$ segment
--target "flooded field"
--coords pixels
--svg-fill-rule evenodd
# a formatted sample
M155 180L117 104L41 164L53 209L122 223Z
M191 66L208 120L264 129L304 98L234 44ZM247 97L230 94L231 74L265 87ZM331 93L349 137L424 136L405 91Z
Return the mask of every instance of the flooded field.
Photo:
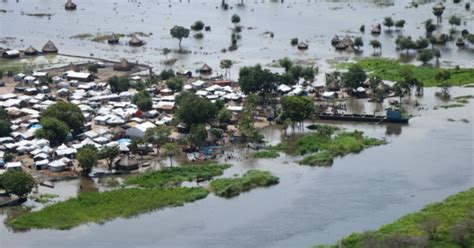
M397 58L401 55L396 49L395 41L397 34L410 35L415 39L425 34L424 23L427 19L436 19L431 10L436 1L420 1L418 8L412 7L411 0L321 1L308 0L276 1L263 0L259 1L244 1L245 5L236 5L239 1L229 1L229 10L223 10L220 6L221 0L206 1L150 0L135 1L83 0L78 2L78 10L71 12L65 11L62 1L4 1L0 2L0 9L4 10L0 15L0 35L4 46L23 50L30 44L40 49L47 40L53 40L62 53L116 60L126 58L131 61L149 64L158 70L165 68L164 61L178 59L172 69L195 70L206 62L218 73L224 73L219 68L220 59L231 59L235 61L230 77L236 78L239 66L259 64L269 65L273 61L286 56L295 59L324 66L328 61L344 59L356 56L371 56L374 50L369 45L369 40L376 39L383 43L380 56ZM182 45L189 53L171 53L164 56L163 49L168 48L174 50L178 49L178 41L170 37L170 30L175 24L188 27L197 20L201 20L211 28L211 32L203 32L204 39L194 39L192 31L189 38L183 40ZM439 46L442 54L441 63L447 65L474 66L474 50L470 48L458 48L451 42L445 46ZM460 16L462 23L458 30L474 28L474 10L466 11L463 4L454 4L450 1L445 3L446 9L439 30L446 34L451 27L447 22L451 15ZM133 48L127 45L129 37L122 38L119 45L109 45L105 42L95 42L90 39L73 38L73 36L119 33L128 34L137 32L145 36L138 36L146 42L146 46ZM346 36L361 36L365 42L361 54L338 52L330 45L333 35ZM385 16L390 16L395 20L406 19L405 27L402 31L384 32L377 36L372 36L369 31L374 24L382 23ZM237 50L223 53L221 49L227 49L231 42L231 35L234 24L230 22L232 14L238 14L241 18L242 31ZM301 51L290 45L290 40L295 37L309 44L309 50ZM52 14L44 17L30 16L35 13ZM365 33L360 33L359 29L361 25L365 25L366 29ZM403 60L414 60L414 56Z
M14 232L1 224L0 230L2 247L64 247L64 243L71 247L149 247L307 247L319 243L333 243L343 236L358 231L373 229L390 222L406 213L417 210L428 203L441 200L447 196L474 186L474 147L472 142L474 127L474 106L472 102L460 108L434 110L433 107L443 102L434 97L434 89L426 89L424 98L416 98L423 109L413 110L415 115L407 126L391 125L350 124L338 125L345 128L362 130L369 136L386 138L390 144L369 149L357 154L335 159L333 166L324 168L301 166L296 163L297 157L284 156L274 159L246 159L231 162L234 166L225 171L225 176L242 173L253 168L268 170L280 178L280 184L269 188L257 189L229 200L210 195L205 199L181 207L157 211L130 219L119 219L102 224L83 225L68 231L36 230L25 232ZM40 187L40 192L58 194L61 200L76 194L82 190L98 190L105 187L88 181L74 180L57 184L55 189ZM263 130L267 140L274 144L280 142L281 132L276 128L271 127ZM455 88L451 91L454 96L474 94L473 88ZM375 108L374 104L363 102L353 102L367 113ZM6 213L1 213L1 219L7 218ZM462 122L461 119L467 119L469 123Z

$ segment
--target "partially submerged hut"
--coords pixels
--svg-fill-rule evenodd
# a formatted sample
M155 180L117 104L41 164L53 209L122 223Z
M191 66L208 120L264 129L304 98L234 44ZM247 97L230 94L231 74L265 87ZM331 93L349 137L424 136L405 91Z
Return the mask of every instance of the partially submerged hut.
M333 46L337 45L340 41L340 39L338 35L336 35L332 38L331 43Z
M333 91L338 91L340 90L340 86L338 80L334 80L326 86L327 90L330 91L335 92Z
M130 39L129 44L131 46L137 46L135 47L141 46L145 43L140 39L135 36L134 36Z
M342 39L342 43L347 47L352 47L353 45L353 40L350 38L351 37L347 35Z
M440 32L438 32L434 35L435 41L438 44L445 44L448 40L448 35L445 34Z
M346 49L346 45L341 41L339 42L335 45L335 49L338 50L344 50Z
M132 66L126 59L120 59L122 60L118 63L114 65L113 69L117 71L127 71L131 70Z
M37 50L30 45L27 49L24 50L24 54L27 56L33 56L38 54L38 50Z
M308 49L309 45L308 44L304 42L300 42L297 46L297 48L301 50L305 50Z
M212 68L206 63L200 68L199 72L202 74L208 74L212 73Z
M119 42L119 36L114 34L110 35L107 39L108 44L118 44Z
M50 40L43 46L42 51L44 53L58 53L58 49L57 48L51 40Z
M127 155L125 155L115 163L117 171L118 170L123 170L127 171L136 170L139 168L139 164L137 160L131 158Z
M77 5L73 2L71 1L73 0L67 0L66 4L65 5L65 10L69 10L70 11L75 10L77 9Z
M74 64L72 62L67 66L67 70L71 71L78 72L80 71L80 67L79 66Z
M374 26L371 31L371 34L373 34L377 35L381 33L381 26L382 25L378 24Z
M465 43L463 38L458 38L456 41L456 46L461 47L465 46Z
M433 14L436 16L441 16L443 13L445 9L445 7L442 2L438 2L433 8Z

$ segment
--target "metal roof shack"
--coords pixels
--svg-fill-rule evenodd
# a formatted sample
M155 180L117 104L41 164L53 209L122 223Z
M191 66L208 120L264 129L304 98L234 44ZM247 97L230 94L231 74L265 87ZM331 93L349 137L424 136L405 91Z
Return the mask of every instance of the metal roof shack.
M69 80L77 80L83 82L89 82L94 81L94 79L93 75L89 73L81 72L67 71L66 73L65 71L65 75L68 81Z

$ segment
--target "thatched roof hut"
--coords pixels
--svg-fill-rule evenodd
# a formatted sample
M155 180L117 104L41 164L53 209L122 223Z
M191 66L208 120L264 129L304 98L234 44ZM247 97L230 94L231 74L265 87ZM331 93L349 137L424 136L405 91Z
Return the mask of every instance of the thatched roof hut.
M141 46L145 43L143 41L135 36L134 36L130 39L129 44L131 46Z
M114 34L110 35L107 39L108 44L115 44L119 43L119 36Z
M445 44L448 40L448 35L445 34L440 32L437 32L434 36L435 40L437 44Z
M67 0L66 4L65 5L65 9L71 11L71 10L75 10L77 9L77 5L76 4L71 1L73 0Z
M24 54L27 56L33 56L38 54L38 50L37 50L30 45L27 49L24 50Z
M338 50L345 50L347 46L341 41L339 42L335 45L335 48Z
M458 38L456 41L456 46L461 47L465 46L465 43L463 38Z
M339 43L340 41L340 39L338 35L336 35L332 38L331 43L333 46Z
M68 65L67 70L76 72L80 72L80 68L79 66L74 64L72 62Z
M433 14L439 16L437 15L442 15L443 11L444 13L445 7L442 3L443 2L438 2L433 8Z
M42 51L44 53L58 53L58 49L57 48L51 40L50 40L43 46Z
M212 68L208 65L206 63L200 68L199 72L202 74L208 74L212 73Z
M381 33L381 26L382 25L378 24L374 26L371 31L371 34L377 34L377 35Z
M122 60L118 63L114 65L113 69L117 71L127 71L131 70L132 66L126 59L120 59Z
M338 91L340 90L340 86L338 80L334 80L326 86L327 90L330 91Z
M117 171L118 170L124 170L128 171L135 170L139 168L139 164L137 160L128 157L130 156L126 155L121 158L115 163Z
M308 49L309 45L306 43L301 41L297 46L297 48L301 50L305 50Z
M343 42L345 46L350 47L348 46L353 46L353 40L349 37L351 36L346 35L342 40L342 44Z

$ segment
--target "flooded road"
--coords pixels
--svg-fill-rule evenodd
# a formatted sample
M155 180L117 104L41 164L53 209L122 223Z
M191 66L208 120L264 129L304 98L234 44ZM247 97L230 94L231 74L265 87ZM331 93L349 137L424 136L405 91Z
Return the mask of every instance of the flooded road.
M224 73L218 66L221 59L230 59L235 61L230 77L236 78L240 66L259 64L269 65L273 61L287 56L291 58L323 65L328 60L353 58L355 53L337 52L331 45L331 40L334 35L360 36L364 39L363 53L357 56L371 56L374 50L369 45L370 40L377 39L383 44L380 56L398 58L401 54L396 50L395 39L399 34L408 35L416 39L425 34L423 23L428 19L435 19L431 9L436 1L426 1L417 8L410 7L411 0L352 1L294 0L285 2L264 0L256 1L246 1L244 6L235 5L238 1L228 1L230 8L226 11L220 7L221 0L204 1L190 0L144 0L140 1L110 0L77 0L78 10L70 12L64 10L63 1L17 1L5 0L0 2L0 8L6 12L0 14L0 36L3 40L3 46L24 50L30 44L39 49L49 40L55 42L61 53L95 57L114 60L126 58L133 62L150 64L158 71L166 67L162 61L169 59L178 59L172 69L195 70L205 62L214 69L214 73ZM204 32L204 39L194 39L192 31L189 38L182 41L183 48L191 52L186 54L173 53L163 56L162 49L167 48L174 50L178 48L178 41L170 37L169 31L175 24L188 27L197 20L201 20L207 25L211 26L211 32ZM139 31L145 33L149 37L141 37L147 44L142 47L130 47L126 44L130 38L122 38L120 45L115 45L71 38L79 34L114 33L128 34ZM474 66L474 49L456 47L453 41L447 45L438 47L442 52L441 63L447 65ZM450 1L445 3L446 9L439 30L446 33L451 27L448 23L449 16L456 15L462 18L462 25L456 29L474 31L474 10L466 11L463 4L454 4ZM371 36L370 31L372 26L383 21L385 16L390 16L395 20L405 19L407 23L402 31L384 32L378 36ZM230 20L233 14L238 14L241 18L242 32L238 50L224 53L220 51L230 46L233 25ZM309 44L309 50L299 51L290 45L290 39L296 38ZM26 15L33 13L51 13L52 17L36 17ZM365 25L366 29L365 33L360 33L359 29L361 25ZM273 38L266 32L273 32ZM411 60L417 55L414 51ZM15 39L4 39L10 37Z
M65 247L129 247L307 247L320 243L333 243L342 237L353 232L373 229L390 222L409 212L418 210L425 204L441 200L450 195L474 186L474 136L474 102L460 108L432 110L442 102L434 97L434 89L425 89L425 97L417 99L426 110L414 110L415 116L408 126L395 126L360 124L349 124L337 125L345 128L362 130L369 136L386 138L390 144L368 149L359 154L351 155L335 159L333 166L325 168L301 166L296 163L297 157L283 156L276 159L244 160L240 162L232 162L233 166L225 172L225 177L254 168L268 170L280 178L280 184L267 188L256 189L232 199L220 199L211 194L205 199L176 208L172 208L141 215L130 219L119 219L103 224L84 225L68 231L36 230L18 233L8 230L4 225L0 226L0 247ZM74 194L79 186L78 180L59 184L56 190L48 189L49 194L64 190ZM262 131L271 143L278 143L281 132L274 128L267 128ZM474 88L456 88L451 91L454 96L474 94ZM366 112L373 111L373 104L361 104ZM470 123L463 123L460 119L468 119Z

